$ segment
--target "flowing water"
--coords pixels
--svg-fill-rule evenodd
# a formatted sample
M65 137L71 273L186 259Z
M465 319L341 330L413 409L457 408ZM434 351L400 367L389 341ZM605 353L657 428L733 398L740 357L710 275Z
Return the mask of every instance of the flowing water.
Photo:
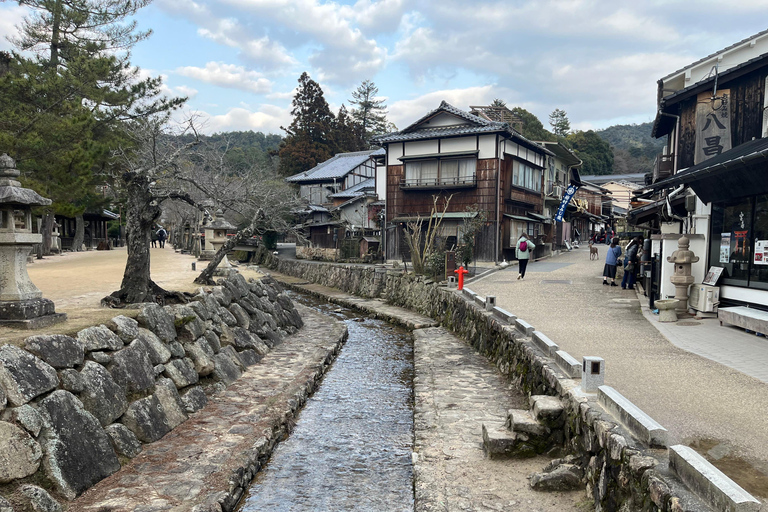
M381 321L369 319L331 305L310 304L307 299L294 295L293 299L341 319L347 324L350 337L315 393L307 402L290 437L278 446L267 465L255 478L250 489L239 510L243 512L268 511L413 511L413 472L411 458L413 442L413 354L411 337L406 331Z

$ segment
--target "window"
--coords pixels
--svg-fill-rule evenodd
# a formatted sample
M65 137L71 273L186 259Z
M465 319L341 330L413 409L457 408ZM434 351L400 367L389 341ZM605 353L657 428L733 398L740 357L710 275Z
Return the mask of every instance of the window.
M524 163L515 161L513 175L513 185L541 192L541 187L542 171Z
M453 159L436 160L428 160L408 161L405 165L405 184L410 186L423 185L453 185L474 184L476 171L476 158L451 158Z

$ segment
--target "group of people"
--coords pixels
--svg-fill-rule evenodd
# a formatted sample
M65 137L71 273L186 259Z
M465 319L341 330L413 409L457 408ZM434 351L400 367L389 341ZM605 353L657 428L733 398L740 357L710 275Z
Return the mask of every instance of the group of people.
M164 248L164 244L168 237L167 231L161 226L156 231L152 231L151 238L151 247L157 247L158 242L160 248Z
M600 243L608 244L612 242L613 238L614 232L609 225L607 232L605 228L601 228L600 233L594 233L590 239L593 244L602 244Z
M624 275L621 284L621 289L634 289L642 250L643 241L641 237L636 237L631 240L627 246L625 256L623 261L620 259L623 253L619 243L619 239L614 236L607 251L603 275L603 285L617 286L615 279L618 267L623 265L624 269Z

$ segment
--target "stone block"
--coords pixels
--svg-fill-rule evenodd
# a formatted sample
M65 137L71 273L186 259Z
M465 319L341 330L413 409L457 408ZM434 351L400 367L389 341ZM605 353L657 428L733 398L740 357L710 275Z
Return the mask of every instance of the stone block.
M194 386L187 390L181 395L181 399L184 405L185 410L189 415L202 409L207 405L208 401L206 394L200 386Z
M34 474L40 466L42 455L41 447L27 432L12 423L0 421L0 483L5 483Z
M532 407L532 412L533 416L537 421L551 429L559 428L563 425L564 419L563 417L564 407L559 398L547 395L532 395L530 398L530 403Z
M130 458L137 456L143 449L141 444L133 432L124 425L120 423L114 423L105 427L105 431L109 437L111 445L117 454Z
M62 512L62 507L47 491L40 487L31 484L21 485L20 490L21 493L28 501L32 511L37 512Z
M157 383L155 394L165 413L167 422L170 428L173 429L188 419L187 415L185 411L185 406L173 382L169 379L159 379Z
M232 296L230 292L225 287L221 286L217 286L212 288L212 295L216 300L220 306L226 307L230 305L232 301Z
M164 409L156 395L152 395L132 402L122 417L121 422L136 435L139 440L145 443L155 442L171 431Z
M714 509L732 512L757 512L762 508L759 501L724 474L691 448L683 445L675 445L669 448L669 463L670 467L688 487L710 504Z
M45 420L45 426L41 433L40 438L44 453L43 465L48 478L52 480L61 494L71 500L99 481L120 469L120 464L105 432L97 419L83 408L81 402L72 394L63 390L56 390L40 402L40 410Z
M475 304L483 309L485 309L485 303L486 301L485 297L479 295L475 295L473 298Z
M128 407L124 388L116 383L109 372L100 364L90 361L86 361L83 369L80 374L83 384L83 390L80 395L82 406L104 426L108 425L121 416Z
M462 296L466 298L468 300L472 302L477 295L478 294L474 292L468 288L464 287L462 290Z
M207 305L204 300L197 300L191 302L187 304L190 308L194 310L195 312L201 320L206 321L211 320L218 307L218 304L215 309L210 309Z
M494 459L535 457L536 453L535 449L517 434L508 429L504 426L496 427L490 427L482 423L482 431L483 445L485 452L489 458Z
M117 335L104 325L85 328L77 333L77 339L82 345L86 353L94 351L108 350L113 351L123 348L124 344L122 340Z
M493 315L498 318L510 324L514 324L515 320L518 318L513 314L499 307L494 307L492 310Z
M42 419L36 409L28 404L26 404L21 406L8 409L2 414L2 419L19 425L34 437L37 437L42 427Z
M215 355L215 369L213 374L216 379L228 385L237 380L241 376L243 371L240 366L238 366L227 350L222 350L221 352Z
M545 356L549 357L553 357L555 353L559 350L559 346L550 339L543 333L539 331L533 331L532 336L532 340L537 347L542 351Z
M81 393L84 389L84 383L81 374L75 369L68 368L58 372L61 388L76 394Z
M604 385L598 388L598 401L606 410L623 424L641 441L652 447L667 447L667 430L612 387Z
M574 379L580 379L582 372L582 364L565 351L557 350L554 355L555 363L562 369L565 374Z
M231 283L235 285L239 292L240 296L247 296L251 291L250 284L246 281L245 277L238 273L236 273L229 276L227 280Z
M192 341L202 336L205 330L205 325L197 315L193 309L185 305L175 305L170 307L174 314L174 325L176 326L177 338L181 341Z
M165 365L165 369L163 375L172 380L178 389L180 389L196 383L200 380L197 372L196 372L192 361L187 358L177 359L171 361Z
M112 357L110 353L99 351L88 353L91 360L102 365L106 365L110 363L112 359Z
M521 432L540 437L547 435L548 429L532 417L529 411L525 410L514 409L508 411L507 422L507 427L514 432Z
M526 336L531 336L535 329L532 325L525 321L519 318L515 319L515 329Z
M137 318L140 325L153 332L165 343L169 343L175 340L177 335L175 329L173 316L163 309L164 308L154 303L148 303L141 306Z
M13 345L5 345L0 348L0 385L11 404L15 406L23 405L32 399L57 387L58 383L58 377L55 369L41 359Z
M24 343L24 348L29 352L38 357L50 365L55 368L71 368L82 364L84 359L84 350L82 345L75 339L69 336L61 335L35 335L27 338Z
M581 388L583 392L593 393L597 392L598 388L604 384L605 372L605 362L603 358L592 356L583 356L582 361Z
M168 344L168 349L170 350L172 357L177 358L183 358L185 355L185 351L181 343L175 341Z
M207 376L213 372L215 365L212 352L209 356L210 348L204 338L202 337L195 341L183 344L186 355L192 362L195 369L199 376Z
M115 333L117 334L124 344L130 344L138 335L138 330L139 326L137 320L121 315L113 318L107 322L106 326Z
M222 306L217 311L217 313L220 317L223 322L228 326L233 327L238 325L237 319L229 310Z
M260 362L263 356L259 354L253 349L249 349L238 352L241 359L246 366L252 366Z
M245 329L248 329L250 324L250 319L249 314L238 303L234 303L229 306L228 311L234 316L237 321L237 325Z
M143 392L154 387L154 371L153 366L150 361L148 351L144 343L140 340L135 340L127 347L115 353L112 358L112 361L108 368L115 382L129 393Z
M534 473L531 477L530 484L532 489L539 491L567 491L576 490L582 488L583 470L578 466L574 464L560 464L549 472L539 473Z
M171 357L171 351L159 337L147 329L143 328L138 328L138 339L143 342L148 352L149 359L153 365L163 364L169 361Z
M221 345L219 337L217 334L210 330L207 330L204 335L205 338L214 354L219 352L221 348Z

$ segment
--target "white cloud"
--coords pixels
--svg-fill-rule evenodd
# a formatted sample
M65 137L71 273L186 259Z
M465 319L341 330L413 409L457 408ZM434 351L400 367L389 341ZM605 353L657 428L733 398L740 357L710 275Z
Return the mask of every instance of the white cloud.
M13 49L13 46L7 38L15 36L18 32L17 26L21 23L23 19L29 12L28 8L16 5L2 5L0 8L0 36L0 51L7 51Z
M205 112L199 112L200 117L204 120L203 131L208 134L212 133L230 131L260 131L266 133L273 133L282 134L281 126L287 126L291 122L290 110L272 105L265 104L255 111L238 107L230 109L226 114L218 115L212 115Z
M443 100L462 110L467 110L470 105L480 105L489 104L502 90L491 85L459 89L440 90L428 93L413 99L396 101L389 106L388 119L393 122L401 129L411 124L430 111L436 109Z
M237 89L258 94L265 94L271 91L272 83L260 73L253 71L248 71L244 67L231 64L227 64L219 62L208 62L204 68L189 66L177 68L175 72L181 75L218 86Z

